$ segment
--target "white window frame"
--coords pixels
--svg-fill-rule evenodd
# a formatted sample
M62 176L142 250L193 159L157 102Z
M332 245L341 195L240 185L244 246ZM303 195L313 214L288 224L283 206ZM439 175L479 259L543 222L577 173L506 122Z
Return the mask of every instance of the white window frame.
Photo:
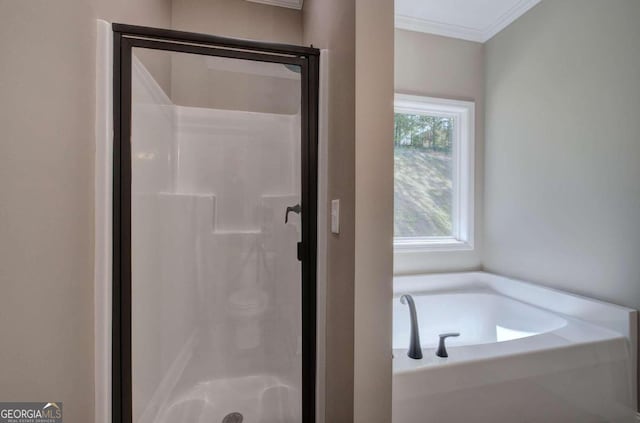
M475 187L475 106L474 102L401 94L395 94L395 113L418 114L453 118L454 122L452 158L453 162L453 202L452 206L453 236L449 237L394 237L394 252L451 251L474 250L474 231L475 213L474 209Z

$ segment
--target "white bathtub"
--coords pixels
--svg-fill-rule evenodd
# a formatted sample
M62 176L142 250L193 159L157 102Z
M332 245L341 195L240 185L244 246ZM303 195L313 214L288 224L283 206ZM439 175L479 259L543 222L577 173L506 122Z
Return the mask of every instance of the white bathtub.
M636 366L637 360L637 311L522 282L480 272L458 274L400 277L394 281L394 360L393 423L442 422L593 422L636 422L637 394ZM402 294L411 294L415 300L424 358L418 361L407 357L410 328L408 306L400 303L399 298ZM435 352L440 333L459 332L461 337L447 339L448 358L436 357Z

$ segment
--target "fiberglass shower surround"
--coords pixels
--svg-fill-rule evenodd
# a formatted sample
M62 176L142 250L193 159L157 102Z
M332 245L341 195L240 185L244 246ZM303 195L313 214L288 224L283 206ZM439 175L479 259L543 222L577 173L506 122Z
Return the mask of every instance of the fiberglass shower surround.
M291 215L288 225L284 221L284 209L300 201L300 112L286 114L175 105L139 60L134 58L132 80L132 299L133 421L137 423L169 423L193 418L219 423L231 412L241 412L245 421L268 422L300 422L301 366L292 364L300 361L301 347L300 261L295 260L300 233L300 217ZM279 64L249 63L263 68L268 77L300 78L298 74ZM218 69L231 60L215 58Z

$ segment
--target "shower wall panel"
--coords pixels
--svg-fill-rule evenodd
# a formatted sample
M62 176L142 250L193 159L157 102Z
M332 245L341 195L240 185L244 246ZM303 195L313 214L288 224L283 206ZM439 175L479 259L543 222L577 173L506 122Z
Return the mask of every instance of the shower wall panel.
M132 219L132 271L132 294L134 315L132 320L134 373L135 386L134 392L134 421L140 421L144 411L152 409L154 403L161 403L167 387L173 383L185 362L196 335L196 315L193 306L197 296L195 281L195 251L189 240L197 229L197 221L184 219L185 214L193 210L194 199L184 199L173 195L176 156L175 107L139 61L134 60L132 79L132 191L133 198Z
M199 248L202 254L200 279L199 313L203 319L203 337L208 339L209 357L219 368L211 378L251 375L270 367L272 371L286 368L300 353L300 338L293 335L300 334L300 264L294 260L299 233L299 217L291 214L289 225L284 222L286 207L299 201L299 134L299 116L181 107L177 107L177 137L180 152L179 157L177 186L180 192L211 196L213 206L201 220L207 226L200 228ZM299 379L300 374L289 374L292 381Z
M293 213L287 225L284 220L286 207L300 202L300 115L178 106L159 87L140 63L135 64L133 78L132 155L133 164L132 245L133 256L132 313L134 422L149 423L177 421L195 413L211 416L211 421L219 421L230 409L244 410L245 418L265 416L272 419L258 421L290 422L299 421L301 376L301 305L300 264L296 259L296 246L300 238L300 218ZM299 79L292 96L299 98Z
M218 200L215 219L215 231L259 231L264 223L263 197L287 197L299 192L300 145L297 139L300 125L298 115L285 115L199 108L177 107L177 124L179 148L179 159L177 184L180 192L203 193L215 193ZM277 220L284 222L283 207Z

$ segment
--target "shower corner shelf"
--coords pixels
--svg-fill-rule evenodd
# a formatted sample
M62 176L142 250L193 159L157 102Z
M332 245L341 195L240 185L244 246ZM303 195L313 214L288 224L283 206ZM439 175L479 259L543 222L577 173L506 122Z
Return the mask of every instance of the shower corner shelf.
M160 196L170 196L183 197L204 198L209 198L216 197L215 194L211 193L200 193L178 192L172 192L162 191L157 193Z
M242 235L260 235L264 233L261 229L251 229L243 230L237 229L239 230L215 230L211 233L215 236L221 236Z
M250 227L246 229L226 229L222 228L218 229L218 225L216 221L217 215L216 211L218 199L215 193L206 192L208 193L174 192L162 191L154 194L159 198L171 198L175 200L194 201L199 205L195 207L201 211L197 213L202 222L208 221L211 229L210 234L213 236L230 237L234 236L245 237L252 237L262 235L266 233L263 228L255 227ZM276 209L280 207L284 209L284 206L298 199L300 195L292 194L263 194L260 197L260 205Z

